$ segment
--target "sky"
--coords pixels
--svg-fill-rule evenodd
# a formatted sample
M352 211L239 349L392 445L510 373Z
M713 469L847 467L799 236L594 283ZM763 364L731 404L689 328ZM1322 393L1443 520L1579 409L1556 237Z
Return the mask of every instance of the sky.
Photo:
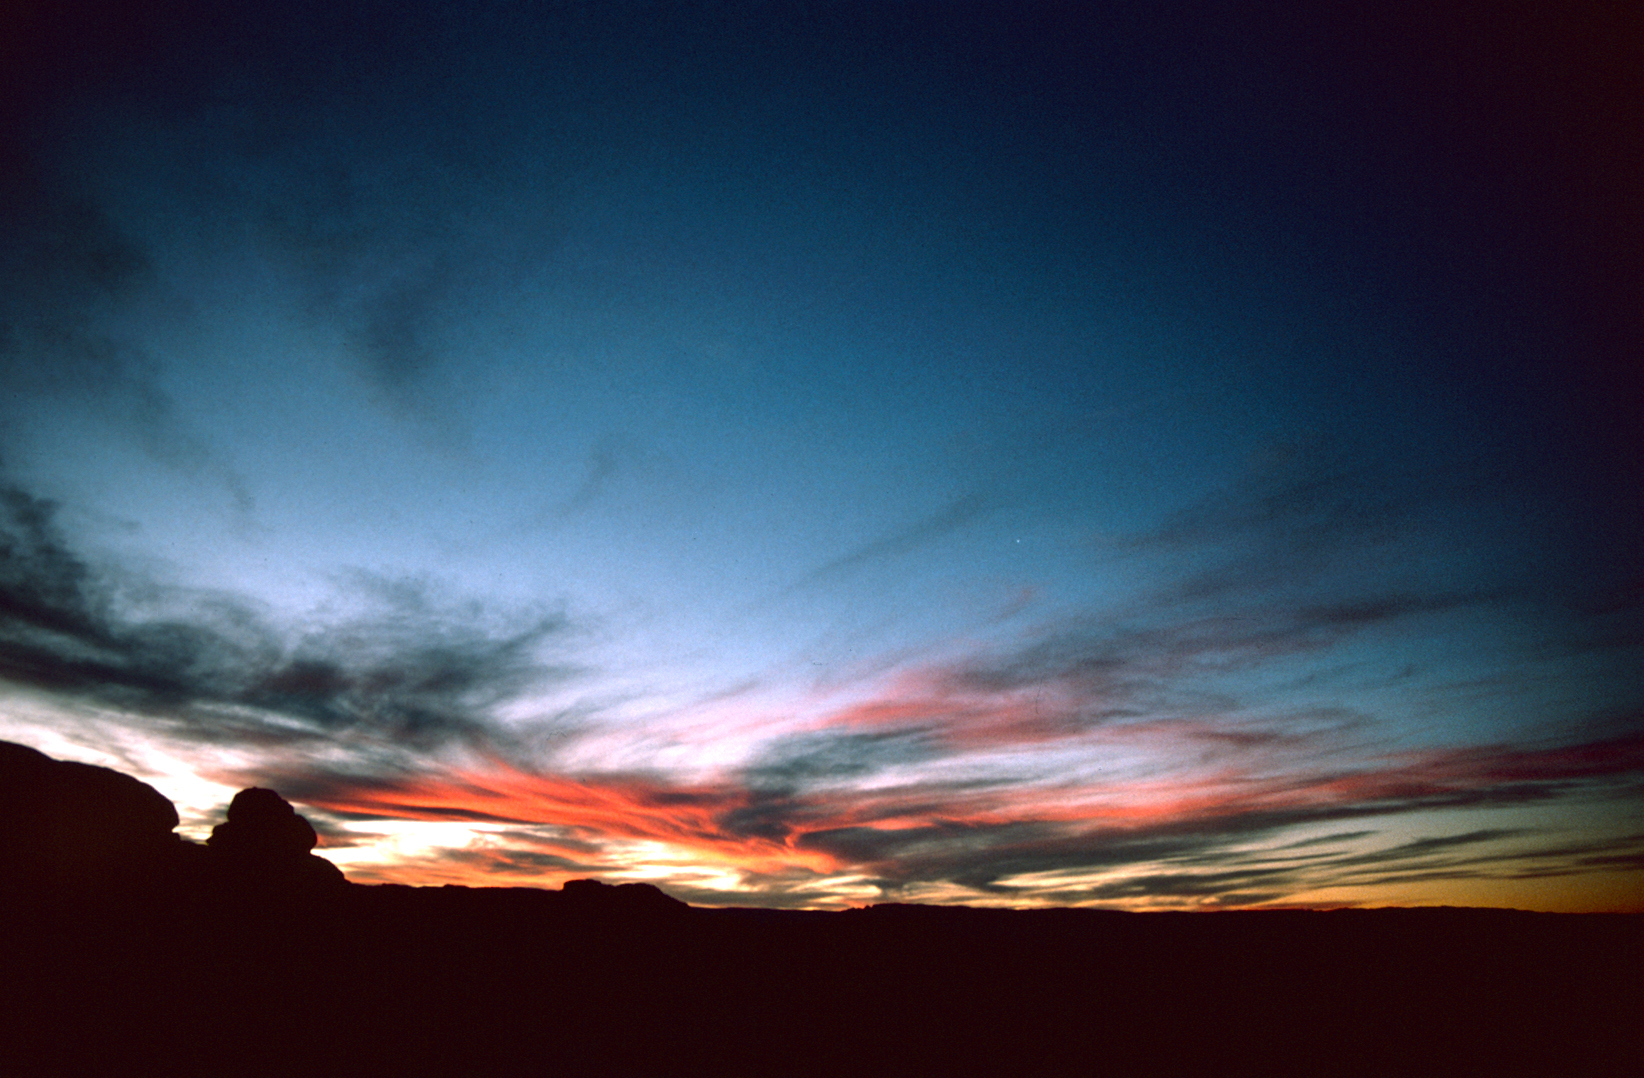
M359 883L554 886L573 878L652 882L692 904L838 908L888 901L1136 909L1444 904L1563 910L1644 910L1644 497L1638 440L1641 34L1622 4L1575 15L1534 6L1151 4L297 2L253 6L175 3L19 5L0 36L0 738L138 774L179 804L185 834L203 839L237 788L275 787L318 827L325 855Z

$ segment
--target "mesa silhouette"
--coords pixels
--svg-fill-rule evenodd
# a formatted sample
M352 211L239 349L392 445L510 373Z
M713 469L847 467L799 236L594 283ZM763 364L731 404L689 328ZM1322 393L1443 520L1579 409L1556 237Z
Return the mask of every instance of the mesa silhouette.
M1021 911L889 905L839 912L691 908L649 885L573 881L560 890L355 885L314 853L315 831L274 790L242 790L205 845L176 836L176 809L152 787L108 769L54 760L23 746L0 743L0 1052L15 1075L141 1074L454 1075L582 1073L763 1075L893 1073L1269 1074L1619 1074L1644 1072L1639 1024L1644 928L1636 915L1555 915L1502 910L1436 909L1131 914L1093 909Z

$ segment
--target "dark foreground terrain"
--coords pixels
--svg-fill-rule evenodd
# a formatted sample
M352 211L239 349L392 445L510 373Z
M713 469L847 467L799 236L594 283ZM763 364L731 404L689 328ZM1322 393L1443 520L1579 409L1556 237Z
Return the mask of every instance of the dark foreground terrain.
M646 885L569 884L563 891L353 886L311 852L313 830L271 792L242 792L207 846L179 840L170 802L133 778L0 744L0 1073L22 1075L986 1074L1193 1075L1644 1075L1644 917L1450 909L1138 915L1084 910L1017 912L887 905L839 913L691 909Z

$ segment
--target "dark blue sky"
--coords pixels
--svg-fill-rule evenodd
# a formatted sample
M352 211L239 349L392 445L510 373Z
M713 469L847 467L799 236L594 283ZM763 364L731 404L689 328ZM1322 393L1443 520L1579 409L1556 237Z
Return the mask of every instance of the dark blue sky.
M1638 450L1639 34L1625 13L1190 4L285 4L67 5L6 16L0 234L0 464L5 468L0 736L143 772L199 827L238 785L274 785L306 807L354 878L551 883L575 875L658 879L689 900L822 905L882 899L1149 906L1425 902L1633 909L1641 896L1644 596Z

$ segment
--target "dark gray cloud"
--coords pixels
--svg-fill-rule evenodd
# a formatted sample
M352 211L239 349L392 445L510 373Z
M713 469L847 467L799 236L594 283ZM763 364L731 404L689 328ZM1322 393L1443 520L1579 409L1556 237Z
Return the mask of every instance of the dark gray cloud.
M527 849L494 847L454 850L447 853L441 860L454 865L477 869L485 874L516 879L546 873L573 873L585 876L596 876L602 874L606 866L597 861L582 861L560 855Z
M780 738L767 744L758 759L742 772L743 781L753 788L786 791L798 790L833 780L858 778L888 767L926 762L941 751L932 741L927 731L898 730L885 732L856 733L833 731L817 731Z
M1344 544L1390 537L1399 523L1424 501L1437 495L1442 476L1428 469L1405 469L1402 474L1364 468L1342 459L1342 451L1323 444L1278 446L1252 460L1241 479L1177 511L1164 523L1138 540L1141 545L1163 547L1222 543L1243 537L1259 544L1284 543L1288 558L1305 564L1330 553Z
M746 791L746 802L718 816L715 823L731 836L784 841L828 812L827 795L816 790L869 776L889 767L917 764L928 761L944 752L927 731L902 729L893 731L862 733L820 731L777 738L766 746L757 759L739 773L738 782Z
M1427 614L1457 611L1488 600L1484 595L1385 595L1353 602L1294 606L1280 602L1253 605L1230 613L1199 616L1161 606L1130 621L1097 617L1053 628L1013 652L973 660L954 669L953 676L958 686L985 691L1011 691L1038 684L1063 684L1094 692L1132 698L1183 675L1237 671L1298 654L1325 650L1361 630Z
M997 500L983 493L973 492L953 499L940 509L900 529L865 544L817 568L793 587L798 588L816 585L879 562L909 554L975 523L997 509Z
M1592 704L1564 718L1589 725L1644 702L1629 671L1638 661L1644 616L1631 559L1587 559L1583 536L1560 544L1549 529L1527 519L1519 531L1507 526L1510 482L1466 469L1415 468L1401 473L1317 449L1306 454L1288 450L1254 468L1243 480L1203 498L1133 542L1126 554L1164 568L1164 580L1128 603L1042 625L1012 645L975 655L935 672L943 693L1010 699L1045 690L1037 704L1057 710L1065 733L1115 721L1213 711L1229 716L1243 707L1236 676L1311 660L1314 679L1333 676L1319 664L1367 638L1379 645L1466 632L1480 641L1470 661L1505 671L1529 662L1556 662L1603 651L1606 661L1586 675ZM1389 663L1353 675L1390 684L1414 673L1419 664Z
M568 673L545 660L543 647L567 633L565 616L541 610L505 611L442 600L429 583L356 575L344 589L361 611L320 625L280 625L261 606L233 595L168 588L110 566L94 565L72 549L54 521L55 506L14 486L0 491L0 677L66 698L99 703L163 720L177 733L197 739L273 743L364 737L424 749L453 738L482 741L501 736L490 721L495 707L535 684Z
M1351 458L1345 447L1319 443L1279 448L1255 462L1229 484L1178 510L1158 527L1132 540L1132 550L1172 566L1172 581L1148 598L1153 607L1189 613L1210 610L1252 618L1269 618L1277 607L1295 623L1289 634L1328 635L1400 617L1509 598L1528 584L1520 550L1525 536L1514 534L1509 485L1484 462L1455 455L1443 463Z
M163 29L115 12L79 25L38 19L39 67L0 110L0 388L0 403L88 407L103 424L117 425L163 462L225 484L233 479L196 432L180 422L158 375L169 360L111 317L146 304L148 313L186 321L189 300L168 292L178 250L249 252L287 279L310 315L351 346L359 374L388 408L455 438L444 368L453 325L553 258L563 231L562 188L579 154L545 112L519 132L521 99L542 104L556 80L575 84L576 73L552 65L528 74L500 61L467 83L464 107L425 92L430 71L461 62L425 47L406 17L375 26L368 35L317 9L306 17L221 21L202 11L176 12ZM95 64L79 43L102 40ZM505 36L483 48L511 50L519 44Z
M94 200L73 191L61 177L53 176L32 156L13 147L5 157L0 182L8 197L0 211L0 220L6 227L5 241L0 246L0 276L8 318L26 320L19 328L43 331L46 327L81 320L133 294L148 280L151 260L148 252L117 226Z
M543 515L563 521L589 509L604 497L621 470L617 446L608 443L594 447L588 454L586 476L572 495Z
M134 446L160 462L188 474L225 484L241 509L249 509L249 498L241 481L211 454L203 439L182 420L161 385L159 360L131 335L116 328L115 316L134 302L152 283L152 257L142 244L117 225L95 199L78 191L73 183L25 153L0 153L0 418L14 431L46 415L82 412L106 428L121 432Z
M1392 594L1333 604L1294 603L1279 599L1209 615L1163 603L1143 610L1068 618L1025 635L1012 647L999 647L932 668L927 697L887 701L860 709L859 719L901 727L922 726L970 742L1044 741L1076 737L1097 727L1180 722L1182 736L1200 742L1220 741L1227 749L1325 749L1368 735L1376 716L1351 707L1287 706L1268 695L1251 697L1242 686L1240 675L1268 676L1340 654L1357 638L1368 633L1419 632L1422 618L1462 616L1487 606L1489 597L1466 593L1449 595ZM1406 663L1355 674L1390 684L1410 674ZM1330 678L1316 667L1308 677Z
M756 905L760 908L795 910L813 908L822 900L833 897L832 891L818 885L823 876L811 870L798 868L787 871L769 872L743 872L742 877L745 890L733 891L702 885L687 878L669 880L665 887L669 894L693 906L718 907L746 907Z
M1358 456L1325 440L1279 447L1250 465L1240 478L1177 511L1162 525L1132 540L1131 550L1178 562L1178 581L1151 598L1155 604L1187 609L1256 607L1271 601L1314 604L1312 617L1340 624L1472 603L1521 604L1557 647L1576 649L1601 644L1635 644L1644 631L1638 566L1616 548L1640 528L1614 499L1577 497L1582 488L1551 474L1549 462L1512 459L1501 451L1456 452L1438 460L1405 461Z

